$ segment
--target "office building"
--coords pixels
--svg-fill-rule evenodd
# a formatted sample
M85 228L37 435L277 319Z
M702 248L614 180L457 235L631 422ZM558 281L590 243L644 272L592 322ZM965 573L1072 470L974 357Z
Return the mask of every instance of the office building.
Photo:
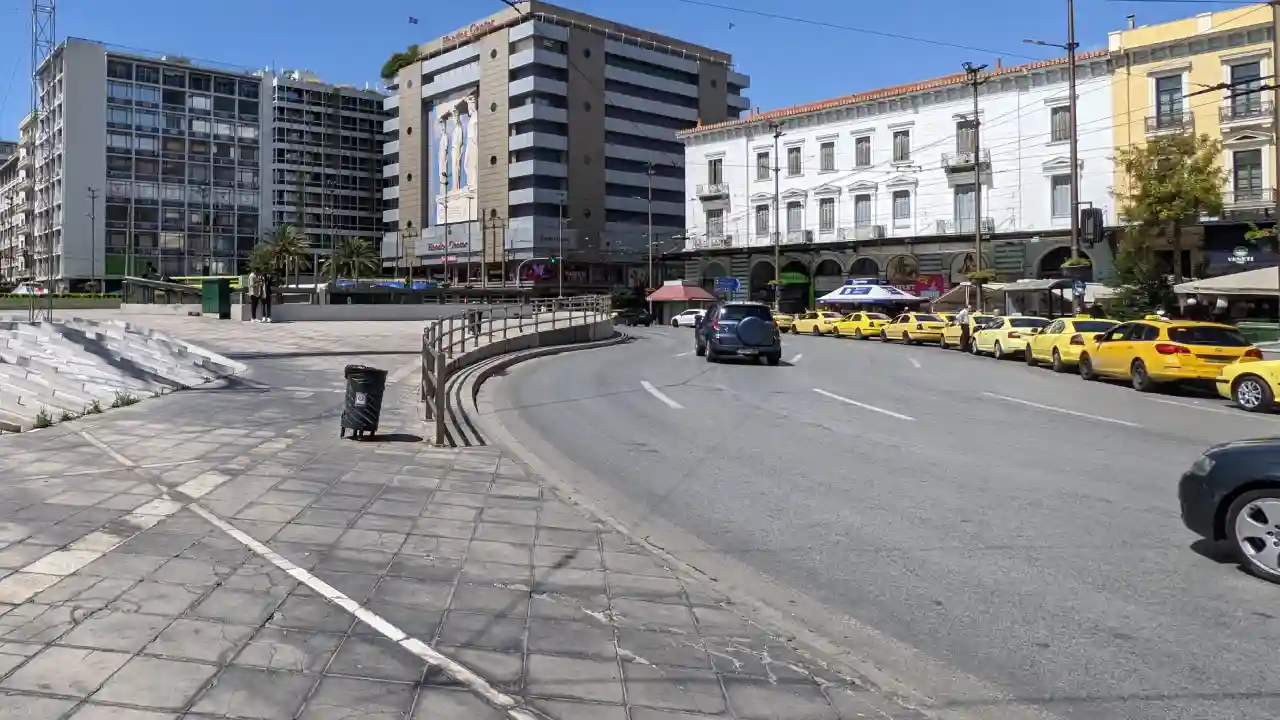
M377 253L382 237L382 167L383 123L390 116L383 108L383 95L375 91L325 83L307 70L287 70L267 75L273 108L273 152L270 169L273 187L271 227L293 224L308 236L310 246L320 256L346 238L362 238Z
M94 41L69 38L47 58L38 71L39 110L34 121L34 273L40 279L53 278L58 289L76 289L89 278L106 277L108 288L125 273L173 276L240 273L263 229L261 208L269 203L269 180L262 171L264 157L271 157L270 113L262 107L272 99L264 93L263 78L252 70L222 68L176 56L123 52Z
M32 182L30 142L32 138L33 117L29 115L20 123L20 140L13 144L8 157L0 161L0 279L9 284L31 279L28 242L30 235Z
M386 106L396 116L387 121L384 259L425 269L433 277L475 281L508 279L523 265L522 280L551 279L548 257L562 254L566 286L644 285L647 249L677 247L685 226L683 147L674 134L679 130L735 118L750 104L743 94L750 80L733 69L730 55L534 0L512 7L418 47L418 56L394 76Z
M0 163L4 162L17 153L19 143L16 141L6 141L0 140Z

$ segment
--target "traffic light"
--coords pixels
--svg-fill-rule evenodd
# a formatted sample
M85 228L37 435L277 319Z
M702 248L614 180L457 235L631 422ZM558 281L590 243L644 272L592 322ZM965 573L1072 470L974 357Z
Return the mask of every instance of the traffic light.
M556 264L560 262L561 258L558 256L551 256L550 259L550 263L552 264Z

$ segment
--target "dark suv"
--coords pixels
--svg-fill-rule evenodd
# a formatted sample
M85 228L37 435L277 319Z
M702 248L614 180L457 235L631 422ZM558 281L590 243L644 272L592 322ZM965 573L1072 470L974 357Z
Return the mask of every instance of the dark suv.
M752 359L763 357L770 365L777 366L781 360L781 337L769 307L763 303L749 302L731 302L714 306L703 317L695 330L695 353L711 363L728 356Z

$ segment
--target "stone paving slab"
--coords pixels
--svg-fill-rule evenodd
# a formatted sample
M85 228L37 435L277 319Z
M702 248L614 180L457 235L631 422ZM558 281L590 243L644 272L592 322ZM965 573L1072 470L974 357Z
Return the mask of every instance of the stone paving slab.
M329 391L348 362L364 361L394 370L414 357L340 355L313 337L313 347L258 339L269 326L238 324L245 336L214 339L261 355L251 383L190 392L0 442L0 589L0 713L30 718L149 720L163 718L450 720L516 717L491 701L505 698L527 717L618 720L923 718L828 670L738 613L728 599L669 569L647 552L563 501L498 448L438 449L419 442L413 378L391 385L384 411L386 442L338 440L341 395ZM431 654L386 630L388 625L479 675L474 683L425 660ZM390 354L413 343L415 328L405 327L372 346ZM357 606L382 621L370 625L348 611Z

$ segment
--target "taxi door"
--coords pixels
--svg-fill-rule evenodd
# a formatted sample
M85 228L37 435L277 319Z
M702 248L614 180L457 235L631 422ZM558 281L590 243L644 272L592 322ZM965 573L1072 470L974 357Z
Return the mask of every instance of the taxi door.
M1043 332L1033 335L1028 339L1026 352L1032 359L1048 361L1051 357L1052 349L1061 337L1067 325L1065 320L1059 319L1050 324Z
M905 329L910 318L907 314L903 314L898 316L889 324L882 329L886 340L901 340Z
M1127 373L1129 363L1134 353L1134 339L1143 336L1145 326L1138 323L1127 323L1118 326L1098 338L1098 343L1090 354L1093 370L1098 374L1114 375Z

